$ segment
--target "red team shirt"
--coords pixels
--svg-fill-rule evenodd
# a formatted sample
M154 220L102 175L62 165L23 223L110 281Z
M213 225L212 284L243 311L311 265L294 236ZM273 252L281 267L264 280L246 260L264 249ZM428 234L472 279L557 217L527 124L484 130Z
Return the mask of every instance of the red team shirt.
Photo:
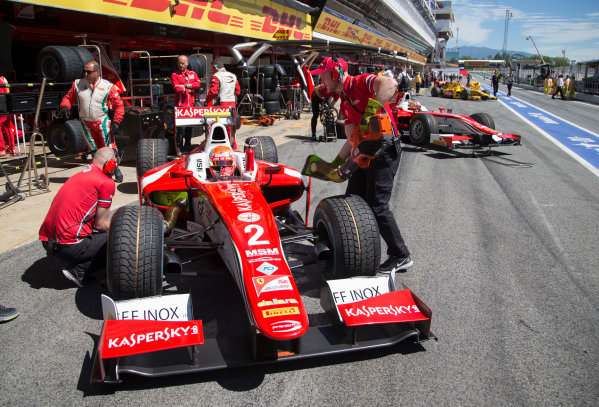
M85 170L69 178L54 198L49 211L40 229L39 239L45 241L56 236L60 244L72 244L81 242L82 238L92 233L95 222L96 211L97 207L110 208L115 191L115 183L98 166L90 164Z
M374 82L377 76L372 74L363 74L357 76L349 77L345 82L343 88L343 93L341 93L342 101L340 108L343 116L349 123L359 124L363 116L365 110L368 103L368 99L374 97ZM389 116L391 120L394 133L397 134L395 126L395 121L388 103L385 103L383 108ZM352 105L362 113L360 113L355 110L346 99L345 95L350 98Z

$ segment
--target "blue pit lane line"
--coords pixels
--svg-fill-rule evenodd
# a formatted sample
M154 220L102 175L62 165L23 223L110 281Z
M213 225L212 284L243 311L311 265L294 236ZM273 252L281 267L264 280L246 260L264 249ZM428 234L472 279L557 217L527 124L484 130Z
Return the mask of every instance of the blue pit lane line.
M546 111L513 97L507 97L504 92L497 92L498 101L524 120L530 124L542 134L596 175L599 176L599 135L582 128L572 123L558 117ZM481 84L481 87L492 92L492 88L487 85ZM522 140L526 141L526 137Z

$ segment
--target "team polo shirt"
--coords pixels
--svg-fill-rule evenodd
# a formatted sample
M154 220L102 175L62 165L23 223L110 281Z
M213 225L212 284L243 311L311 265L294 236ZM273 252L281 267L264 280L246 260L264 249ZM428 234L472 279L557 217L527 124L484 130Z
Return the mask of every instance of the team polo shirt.
M347 123L359 124L362 118L368 102L369 98L374 98L374 82L378 75L372 74L364 74L356 76L349 76L345 81L343 87L343 93L341 93L342 102L340 108L341 112ZM397 134L395 127L395 121L388 103L384 103L383 107L385 111L390 117L395 134ZM346 95L351 101L356 110L352 107L346 98Z
M82 238L92 233L95 221L97 207L110 208L115 191L115 182L103 172L98 166L90 164L86 169L68 179L58 192L40 229L39 240L46 241L50 238L57 238L60 244L70 244L79 243Z

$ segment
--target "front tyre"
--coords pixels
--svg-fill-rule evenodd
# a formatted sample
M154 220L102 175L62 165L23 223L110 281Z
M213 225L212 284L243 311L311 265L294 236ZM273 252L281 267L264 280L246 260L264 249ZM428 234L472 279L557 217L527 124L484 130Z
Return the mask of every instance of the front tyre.
M278 163L278 156L277 147L274 141L271 137L267 136L259 136L255 137L248 137L245 141L244 152L249 147L253 148L255 154L255 158L261 160L273 163Z
M126 206L118 209L114 214L111 221L108 243L107 278L107 285L112 298L116 300L139 298L158 295L162 294L164 235L163 216L156 208L148 206L134 207Z
M423 146L430 142L430 135L438 133L436 119L433 114L420 113L415 115L410 122L409 129L410 140L412 144L419 146Z
M315 211L313 225L317 239L316 248L328 248L322 253L325 253L325 274L333 278L345 278L363 275L375 275L378 271L380 260L380 242L378 226L372 210L361 197L353 195L326 198L319 203Z
M136 166L137 174L138 178L142 177L146 172L156 167L168 162L168 140L162 138L157 139L140 139L137 146L136 161L137 159Z

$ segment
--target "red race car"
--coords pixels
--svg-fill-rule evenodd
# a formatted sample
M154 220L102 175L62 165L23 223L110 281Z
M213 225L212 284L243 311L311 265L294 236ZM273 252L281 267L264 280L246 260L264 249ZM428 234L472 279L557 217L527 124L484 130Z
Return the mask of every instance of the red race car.
M501 133L495 130L495 125L491 116L486 113L476 113L469 116L459 115L449 111L445 112L446 108L439 108L439 112L429 111L419 103L411 99L408 93L397 92L391 104L392 111L397 121L399 130L407 131L412 144L422 146L430 143L452 148L456 147L477 148L488 148L506 145L520 145L522 137L518 135Z
M311 228L290 205L305 195L308 204L311 182L295 169L277 162L276 145L270 137L249 137L244 152L232 150L226 130L231 114L217 108L176 108L177 125L205 125L207 139L188 155L167 163L165 140L141 139L138 146L138 164L140 205L119 208L112 217L108 247L107 283L111 298L126 303L137 297L167 305L170 295L163 295L163 283L174 277L182 287L181 276L215 276L208 254L220 260L217 269L226 269L237 289L236 299L222 286L216 285L206 295L223 292L207 304L194 297L206 307L195 307L189 318L193 325L166 329L180 336L189 329L198 336L196 344L168 345L163 332L153 320L149 332L140 333L137 321L127 321L135 312L112 312L112 318L105 310L105 323L98 348L92 381L119 382L121 373L165 375L300 358L392 345L407 339L419 341L430 338L431 310L408 289L395 290L394 276L377 275L380 258L380 242L377 224L368 205L358 196L340 196L325 198L317 205ZM318 278L312 284L320 285L320 314L327 314L326 323L314 323L292 269L302 269L310 264L318 270ZM218 311L236 302L241 303L239 315L227 310L218 325L238 329L234 335L225 335L223 327L214 332L202 332L202 324L213 320ZM291 253L298 242L306 242L313 252ZM153 305L145 315L160 315L160 306ZM215 311L208 306L218 302ZM310 210L306 204L306 219Z

